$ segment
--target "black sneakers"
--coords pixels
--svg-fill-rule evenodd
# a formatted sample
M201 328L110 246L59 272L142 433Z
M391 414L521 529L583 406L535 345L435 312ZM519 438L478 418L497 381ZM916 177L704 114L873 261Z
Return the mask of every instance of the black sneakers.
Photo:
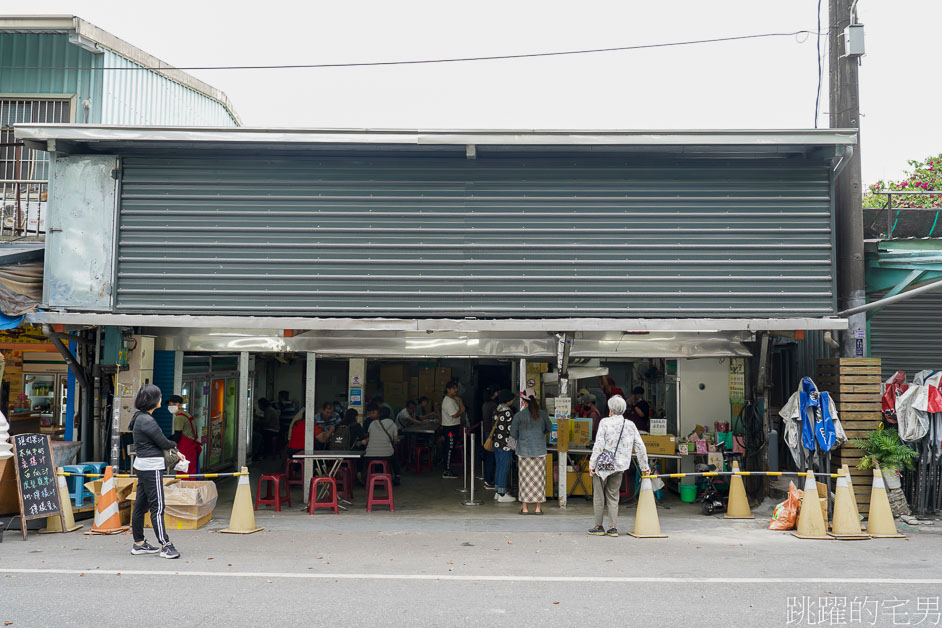
M160 551L160 557L170 559L176 559L180 557L180 553L175 549L172 543L167 543L169 544L164 545Z
M160 550L157 548L152 546L145 541L140 545L132 544L131 554L134 555L151 554L158 553Z
M458 476L452 471L451 470L447 470L442 474L442 478L449 479L457 479Z
M605 536L605 531L603 526L599 525L587 531L589 535L600 536Z
M619 535L618 530L614 527L607 529L606 535L612 537L618 537Z

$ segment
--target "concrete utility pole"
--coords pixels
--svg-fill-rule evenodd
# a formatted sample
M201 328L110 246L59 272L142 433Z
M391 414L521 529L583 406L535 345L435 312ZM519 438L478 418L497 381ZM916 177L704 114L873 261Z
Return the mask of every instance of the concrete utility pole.
M856 0L829 0L829 116L831 128L852 128L858 131L858 143L851 158L835 183L836 237L838 261L838 309L842 311L857 307L866 303L862 202L858 72L859 56L846 56L844 32L853 19L852 12L856 12ZM866 314L857 314L849 317L849 330L842 336L841 357L858 357L866 355Z

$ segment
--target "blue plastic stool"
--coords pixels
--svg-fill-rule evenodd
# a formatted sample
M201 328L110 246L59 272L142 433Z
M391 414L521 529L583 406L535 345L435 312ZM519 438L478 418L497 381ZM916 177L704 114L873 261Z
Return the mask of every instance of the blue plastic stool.
M84 485L86 478L79 476L67 476L66 478L70 497L73 501L76 508L81 508L87 495L95 497ZM82 474L95 472L92 467L84 465L71 465L62 467L64 472Z

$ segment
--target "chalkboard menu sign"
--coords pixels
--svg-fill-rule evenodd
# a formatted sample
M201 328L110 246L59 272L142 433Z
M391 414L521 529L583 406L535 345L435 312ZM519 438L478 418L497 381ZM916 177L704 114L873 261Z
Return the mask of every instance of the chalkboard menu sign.
M56 470L53 463L52 448L48 436L37 434L21 434L12 436L17 476L17 486L20 498L21 526L24 539L27 538L27 520L56 516L62 517L59 500ZM66 525L63 519L63 530Z

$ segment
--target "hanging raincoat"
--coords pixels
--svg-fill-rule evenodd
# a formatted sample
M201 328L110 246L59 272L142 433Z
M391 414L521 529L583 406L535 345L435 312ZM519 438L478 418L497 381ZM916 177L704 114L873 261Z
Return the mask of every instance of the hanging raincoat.
M897 371L891 378L887 379L884 385L884 391L882 399L882 409L884 420L891 425L896 425L898 420L897 417L896 405L898 397L910 387L905 382L906 371Z
M827 393L820 393L811 378L804 377L796 391L779 413L783 420L784 438L796 465L802 464L802 455L801 448L811 451L820 450L827 451L846 442L847 438L838 416L837 406Z
M918 373L914 376L912 385L901 395L896 399L896 407L900 440L907 442L914 442L923 438L929 430L929 413L942 412L942 391L938 388L942 382L942 372L930 371L926 370Z

